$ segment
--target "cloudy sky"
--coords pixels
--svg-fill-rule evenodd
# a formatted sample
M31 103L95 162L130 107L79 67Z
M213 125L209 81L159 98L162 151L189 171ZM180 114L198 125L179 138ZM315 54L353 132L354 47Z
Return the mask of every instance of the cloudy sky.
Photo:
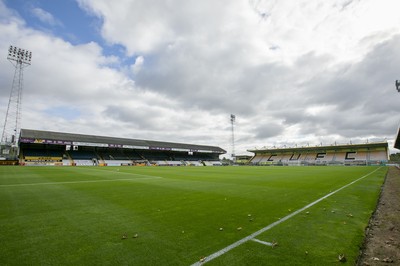
M231 130L230 115L235 114L235 154L246 154L248 149L277 146L311 145L388 140L391 148L400 122L400 94L395 90L394 81L400 78L400 0L217 0L114 0L0 0L0 64L0 122L3 126L15 68L7 59L8 46L14 45L33 52L32 65L25 69L22 111L22 128L129 138L144 139L220 146L231 153Z

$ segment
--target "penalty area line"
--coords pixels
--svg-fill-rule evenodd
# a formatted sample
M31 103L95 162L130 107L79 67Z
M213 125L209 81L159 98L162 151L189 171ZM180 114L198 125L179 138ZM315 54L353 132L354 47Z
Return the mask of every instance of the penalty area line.
M305 210L340 191L350 186L359 181L381 169L383 167L379 167L373 171L347 184L334 191L329 193L313 202L292 213L269 225L253 233L246 237L241 239L222 249L204 258L202 261L194 263L190 266L198 266L210 261L224 254L250 240L252 240L259 235L265 232L296 215ZM257 240L254 241L258 242Z
M252 241L260 243L264 245L271 246L273 246L273 243L268 242L253 238L252 240L251 238Z

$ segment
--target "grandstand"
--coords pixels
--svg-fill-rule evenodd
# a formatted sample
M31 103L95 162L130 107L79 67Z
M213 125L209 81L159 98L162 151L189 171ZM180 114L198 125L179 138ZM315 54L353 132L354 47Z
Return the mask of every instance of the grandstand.
M235 164L240 165L245 165L249 164L249 162L252 158L254 156L248 155L236 155L234 160L235 162Z
M377 165L386 164L389 159L389 151L387 142L379 142L375 143L355 144L338 145L308 147L276 148L256 150L247 150L254 153L254 157L250 160L250 164L257 165Z
M19 163L23 165L39 165L102 166L145 165L170 166L180 166L184 165L201 166L221 165L219 156L227 152L220 147L210 146L145 140L118 138L56 132L21 129L19 144L20 149L19 156Z

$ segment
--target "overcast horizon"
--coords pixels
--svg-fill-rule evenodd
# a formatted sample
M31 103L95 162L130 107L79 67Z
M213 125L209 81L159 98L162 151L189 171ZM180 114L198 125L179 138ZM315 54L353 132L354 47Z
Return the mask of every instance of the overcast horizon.
M231 114L235 114L235 154L240 155L253 148L376 142L388 140L391 152L400 152L392 147L399 127L399 110L400 96L395 87L395 80L400 78L400 0L306 0L292 1L286 0L194 1L121 0L117 3L105 0L65 0L61 1L41 0L0 0L0 73L0 124L3 128L14 72L13 66L7 59L7 51L10 44L33 52L32 65L25 69L21 127L28 129L217 146L227 150L227 158L231 153Z

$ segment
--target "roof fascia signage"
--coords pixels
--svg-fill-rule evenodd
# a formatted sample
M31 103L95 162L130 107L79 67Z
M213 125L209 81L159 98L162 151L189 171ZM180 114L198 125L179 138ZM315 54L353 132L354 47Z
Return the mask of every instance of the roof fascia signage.
M41 144L45 144L62 145L72 145L73 142L72 141L58 140L40 139L30 138L20 138L20 142L23 143L28 143Z
M184 148L159 147L155 146L139 146L135 145L117 144L101 143L72 141L60 140L44 139L32 138L20 138L20 142L23 143L41 144L62 145L84 146L91 147L117 148L134 149L150 150L167 151L187 152L210 153L219 153L221 154L225 152L213 150L204 150Z

